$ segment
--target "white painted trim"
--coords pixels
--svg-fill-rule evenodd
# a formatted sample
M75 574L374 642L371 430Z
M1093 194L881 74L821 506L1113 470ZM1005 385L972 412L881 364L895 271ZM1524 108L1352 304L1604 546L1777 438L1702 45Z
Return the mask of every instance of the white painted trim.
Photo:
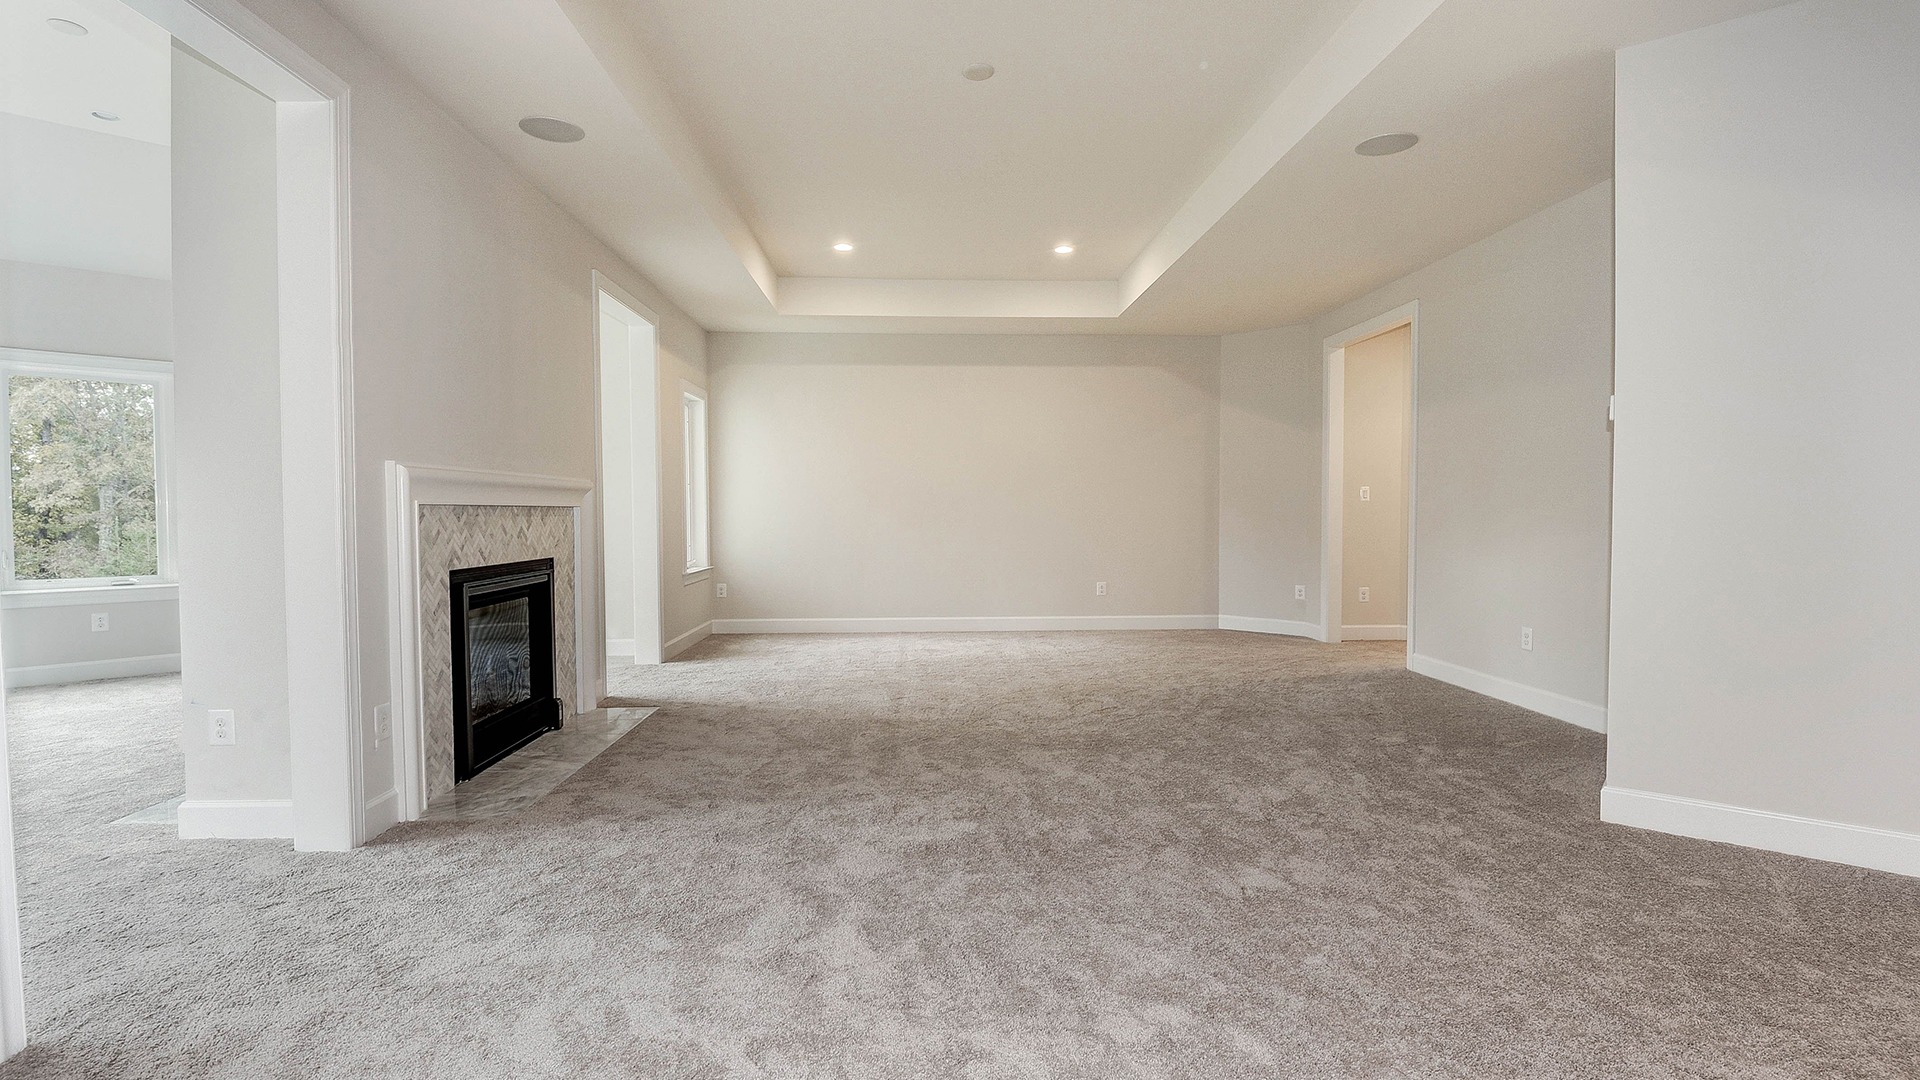
M0 608L8 610L38 608L109 605L148 602L178 602L178 583L143 583L118 586L100 586L12 591L0 594Z
M1323 525L1321 543L1321 606L1320 641L1339 642L1343 635L1344 447L1344 419L1345 349L1352 344L1404 325L1410 326L1409 391L1411 396L1408 464L1406 601L1408 622L1406 635L1410 665L1415 644L1417 583L1416 575L1419 403L1420 343L1419 301L1415 300L1332 335L1323 340Z
M1211 614L1176 616L937 617L905 618L717 619L712 622L713 634L769 634L792 633L828 634L1115 630L1178 630L1219 628L1219 618Z
M608 638L605 647L608 656L634 657L637 644L633 638L614 639Z
M1346 641L1405 641L1408 637L1407 627L1403 625L1345 625L1341 627L1341 640Z
M1274 635L1292 636L1318 640L1321 635L1321 629L1317 624L1301 621L1222 615L1218 619L1218 629Z
M1805 857L1920 878L1920 835L1774 812L1608 785L1601 792L1601 820L1614 824Z
M400 793L397 788L389 788L386 792L374 797L367 802L364 815L367 822L370 835L377 835L400 822Z
M1590 730L1605 733L1607 724L1607 709L1605 705L1587 702L1419 654L1409 656L1408 668L1414 672Z
M19 900L15 856L8 739L0 738L0 797L0 838L0 1058L12 1057L26 1047L28 1039L26 1020L22 962L23 950L19 919ZM6 696L0 693L0 734L6 730Z
M713 634L715 623L710 621L701 624L667 642L663 650L665 659L670 660L678 656Z
M187 800L180 803L178 810L179 836L183 839L294 839L295 820L292 799L277 800Z
M594 485L579 479L409 465L390 460L386 464L389 669L393 694L393 766L400 795L397 820L418 820L426 811L427 795L424 719L424 694L420 655L419 512L422 505L550 506L574 509L576 682L572 707L579 712L599 706L594 672L604 679L605 655L599 655L602 630L597 617L598 605L588 599L599 595L598 564L590 558L590 535L596 528Z
M605 354L601 316L607 315L628 326L646 325L651 335L651 348L642 366L632 363L630 338L627 375L629 406L643 400L647 408L644 419L638 409L629 408L629 478L634 490L629 501L634 510L630 550L623 555L635 564L633 594L628 599L634 610L635 635L624 652L615 653L610 641L598 648L588 697L596 702L606 696L606 655L632 656L636 663L654 664L665 660L665 495L664 456L662 452L660 334L659 317L608 276L593 270L592 375L595 505L598 524L589 538L599 582L609 581L605 531L607 524ZM607 609L610 602L603 585L594 597L594 640L603 640L609 620ZM640 480L642 459L651 475L651 486ZM640 622L643 609L652 613L648 626ZM641 504L645 503L648 521L641 522ZM644 394L637 391L642 380L647 385ZM650 575L641 572L648 564L654 568Z
M181 670L179 652L171 653L22 667L6 669L3 682L7 688L63 684L176 672Z

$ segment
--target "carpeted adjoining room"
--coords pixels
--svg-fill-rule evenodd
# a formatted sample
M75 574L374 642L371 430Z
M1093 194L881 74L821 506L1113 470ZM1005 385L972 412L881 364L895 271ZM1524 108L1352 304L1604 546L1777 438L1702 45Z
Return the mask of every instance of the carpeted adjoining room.
M1905 877L1607 825L1596 820L1603 737L1406 671L1400 643L1325 644L1227 632L718 636L668 666L616 670L615 700L659 709L537 804L504 818L404 825L352 854L300 854L247 841L181 841L163 828L111 824L178 779L160 760L178 687L166 677L89 685L115 695L100 740L138 761L65 753L63 688L22 689L9 700L27 974L36 1040L0 1077L652 1076L1903 1077L1920 1054L1910 1006L1920 988L1919 888Z

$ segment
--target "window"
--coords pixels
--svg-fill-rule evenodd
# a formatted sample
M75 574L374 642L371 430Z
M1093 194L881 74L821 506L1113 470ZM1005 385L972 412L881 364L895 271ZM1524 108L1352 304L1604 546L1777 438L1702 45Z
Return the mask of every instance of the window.
M5 590L24 590L172 580L168 495L171 365L161 362L0 349L0 382L4 382L4 420L8 457L4 488L10 523L0 540Z
M710 569L708 469L707 464L707 399L699 390L683 384L683 435L684 445L686 545L686 573L691 574Z

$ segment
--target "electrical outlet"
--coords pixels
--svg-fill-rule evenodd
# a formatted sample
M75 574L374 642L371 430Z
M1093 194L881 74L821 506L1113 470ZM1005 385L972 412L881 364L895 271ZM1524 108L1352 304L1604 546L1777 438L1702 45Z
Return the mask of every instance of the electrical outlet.
M392 730L391 707L390 703L383 703L375 706L373 713L373 725L375 746L383 746L389 742L392 736Z
M1095 591L1097 596L1104 596L1108 594L1108 584L1104 581L1100 581L1096 583Z
M208 711L209 733L209 743L213 745L233 745L235 741L235 711L230 709L213 709Z
M1534 646L1533 641L1533 628L1529 627L1522 627L1520 637L1520 646L1523 650L1532 651Z
M1296 585L1294 589L1294 598L1297 600L1303 600L1307 599L1307 587L1304 585Z
M729 588L727 583L722 582L715 585L715 598L727 598L729 593Z
M1370 602L1370 587L1361 586L1358 590L1358 601L1363 603Z
M105 632L109 630L109 613L101 612L91 614L91 625L90 627L92 632Z
M1370 486L1361 486L1359 496L1361 502L1371 502L1371 491Z

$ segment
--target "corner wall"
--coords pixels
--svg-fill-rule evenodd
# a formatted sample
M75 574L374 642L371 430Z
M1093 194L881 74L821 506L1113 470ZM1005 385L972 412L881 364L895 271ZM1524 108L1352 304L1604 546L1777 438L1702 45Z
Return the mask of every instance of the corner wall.
M1913 311L1920 286L1920 7L1903 0L1824 0L1798 4L1620 52L1618 64L1619 366L1611 740L1603 815L1612 821L1920 875L1920 555L1919 347Z

